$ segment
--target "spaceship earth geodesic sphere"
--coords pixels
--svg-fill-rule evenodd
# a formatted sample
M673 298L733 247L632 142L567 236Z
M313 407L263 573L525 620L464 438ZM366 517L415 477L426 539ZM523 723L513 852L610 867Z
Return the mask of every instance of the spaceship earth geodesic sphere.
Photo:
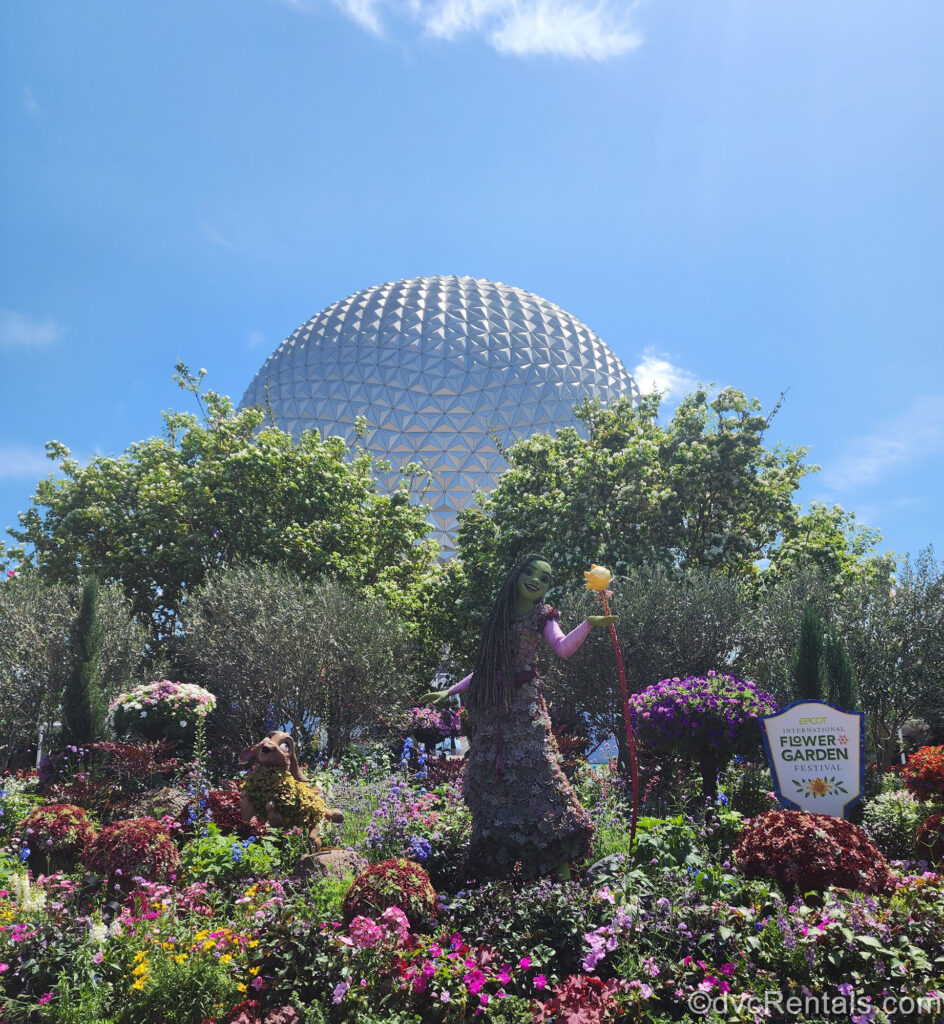
M365 289L331 305L298 328L268 357L243 396L241 406L269 405L279 427L297 436L307 428L354 441L356 417L364 417L369 427L363 445L398 470L410 463L422 463L433 475L423 499L430 505L434 537L447 552L452 549L457 511L471 503L477 490L491 490L505 464L499 449L528 436L574 424L573 406L588 395L607 401L621 394L638 398L638 388L618 358L587 326L554 304L521 289L472 277L438 276L400 280ZM396 472L386 482L395 485Z

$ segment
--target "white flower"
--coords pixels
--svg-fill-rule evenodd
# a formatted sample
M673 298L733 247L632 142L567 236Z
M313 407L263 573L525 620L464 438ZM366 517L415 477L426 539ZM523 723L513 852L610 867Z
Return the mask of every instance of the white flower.
M186 728L188 724L189 723L185 720L180 720L178 725L182 728Z
M144 719L147 715L147 712L143 709L140 713L140 717Z
M108 935L108 927L99 920L89 928L88 938L90 942L100 944L104 943Z

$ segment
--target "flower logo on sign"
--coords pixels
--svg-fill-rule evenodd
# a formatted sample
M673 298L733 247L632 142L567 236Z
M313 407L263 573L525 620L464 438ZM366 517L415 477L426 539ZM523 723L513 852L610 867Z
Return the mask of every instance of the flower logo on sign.
M844 745L848 744L849 740L847 735L842 734L837 737L837 741L840 745Z
M841 779L831 778L817 778L806 780L793 779L793 784L802 795L815 798L824 797L832 793L848 793Z

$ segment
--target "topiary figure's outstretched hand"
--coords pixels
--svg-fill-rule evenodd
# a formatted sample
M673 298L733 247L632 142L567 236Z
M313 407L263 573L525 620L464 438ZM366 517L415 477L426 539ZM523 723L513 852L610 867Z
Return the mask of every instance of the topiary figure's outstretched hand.
M588 616L587 620L593 627L606 627L617 622L619 617L616 615L596 615L592 616Z
M449 706L450 699L450 693L446 690L440 691L432 691L423 695L420 699L420 706L432 706L441 710Z

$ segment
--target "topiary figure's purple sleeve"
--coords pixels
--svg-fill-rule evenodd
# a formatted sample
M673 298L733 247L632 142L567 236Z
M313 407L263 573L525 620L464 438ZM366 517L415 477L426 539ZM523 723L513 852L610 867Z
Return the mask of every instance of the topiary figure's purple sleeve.
M591 631L593 626L587 619L565 636L559 625L559 614L551 609L543 629L543 634L547 642L559 657L566 659L572 656L577 651Z

